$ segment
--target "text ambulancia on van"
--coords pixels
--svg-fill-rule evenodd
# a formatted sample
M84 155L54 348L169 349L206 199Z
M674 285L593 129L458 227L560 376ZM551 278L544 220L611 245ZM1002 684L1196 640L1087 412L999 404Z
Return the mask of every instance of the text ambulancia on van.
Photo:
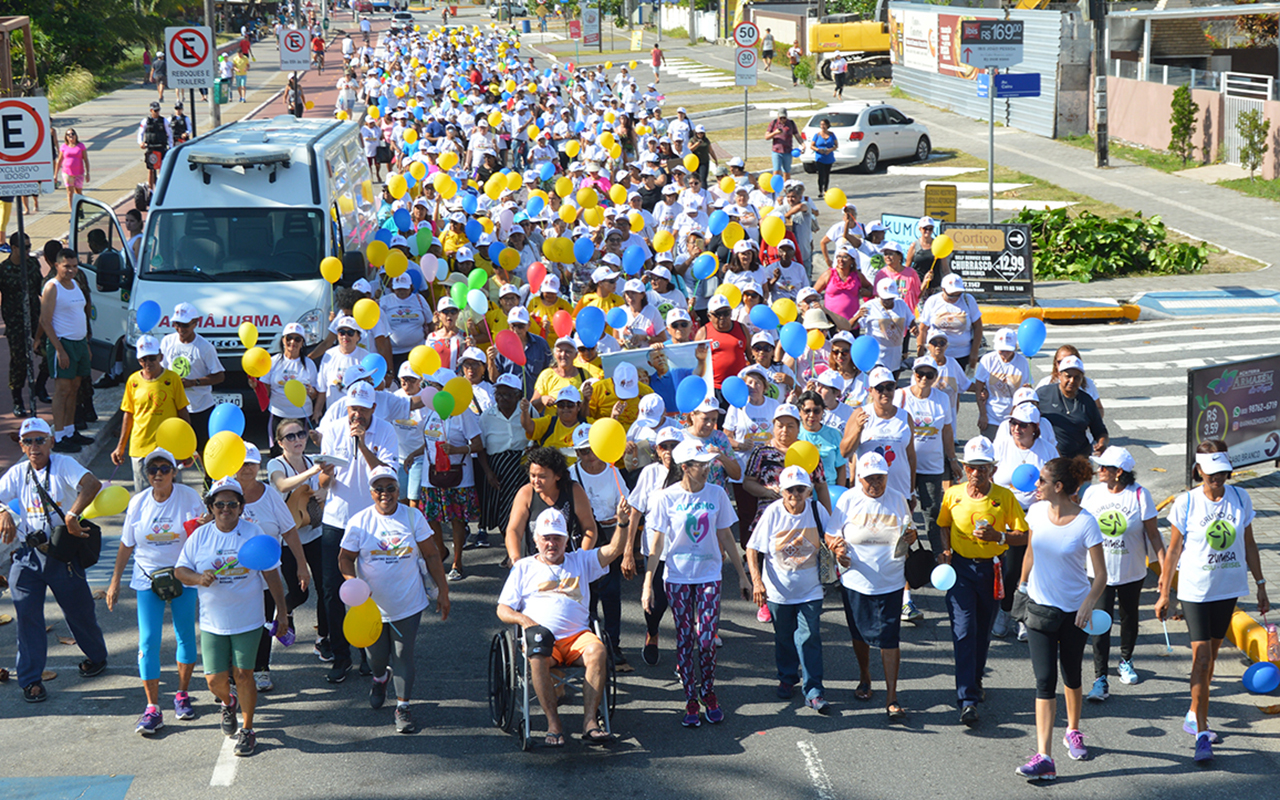
M355 123L282 117L232 123L172 149L165 158L140 241L131 248L112 210L99 202L77 195L72 217L71 245L79 254L93 291L93 346L95 367L107 363L112 346L123 334L129 356L140 333L135 319L138 306L151 299L158 303L164 316L151 333L159 338L173 331L169 316L180 301L193 304L202 314L197 331L215 346L230 379L243 374L238 326L247 321L259 328L259 345L276 354L283 326L294 321L302 325L308 347L325 337L332 305L331 285L320 276L319 262L328 255L344 259L348 280L366 276L362 251L377 229L370 174ZM220 399L241 402L239 394Z

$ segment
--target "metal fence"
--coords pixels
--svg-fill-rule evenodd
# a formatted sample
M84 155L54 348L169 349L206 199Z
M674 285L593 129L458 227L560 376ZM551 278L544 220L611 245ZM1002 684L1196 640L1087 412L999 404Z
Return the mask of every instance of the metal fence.
M1194 89L1221 91L1223 72L1157 64L1147 64L1146 75L1142 75L1142 63L1138 61L1111 59L1109 63L1108 74L1113 77L1144 81L1174 86L1186 85Z

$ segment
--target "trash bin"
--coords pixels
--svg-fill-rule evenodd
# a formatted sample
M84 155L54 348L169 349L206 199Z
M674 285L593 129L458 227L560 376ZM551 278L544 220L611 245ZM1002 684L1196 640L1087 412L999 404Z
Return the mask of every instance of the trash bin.
M215 83L214 92L215 103L220 104L225 104L230 102L230 80L225 78L217 78Z
M527 19L522 21L522 33L527 34L531 33L531 21Z

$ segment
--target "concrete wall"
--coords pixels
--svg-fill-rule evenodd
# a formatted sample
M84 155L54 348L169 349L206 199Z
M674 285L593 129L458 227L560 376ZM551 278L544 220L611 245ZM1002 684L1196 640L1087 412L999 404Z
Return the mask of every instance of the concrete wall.
M1108 136L1152 149L1167 150L1169 145L1171 103L1175 87L1149 82L1107 77L1108 103ZM1218 92L1206 90L1192 90L1192 98L1200 107L1195 137L1197 163L1210 163L1216 159L1222 138L1221 123L1223 108L1222 95ZM1280 120L1280 103L1275 103L1278 113L1272 117L1273 123Z
M1280 146L1280 101L1267 101L1264 106L1264 115L1270 122L1270 134L1268 140L1269 148L1265 156L1260 172L1262 177L1269 179L1280 177L1280 158L1277 158L1277 150Z
M664 4L661 10L661 21L663 29L684 28L687 32L689 25L689 10L687 6L683 8ZM695 12L697 27L696 35L698 39L715 42L717 38L717 18L715 12Z

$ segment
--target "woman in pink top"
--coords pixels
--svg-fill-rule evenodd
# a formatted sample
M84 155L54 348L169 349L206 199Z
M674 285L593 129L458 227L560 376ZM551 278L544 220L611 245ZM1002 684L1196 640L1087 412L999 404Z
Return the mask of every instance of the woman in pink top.
M826 309L850 320L856 315L861 303L861 296L871 296L871 288L866 279L856 267L854 255L851 249L843 247L837 250L836 265L819 277L814 286L815 290L825 295L824 304Z
M922 289L920 276L912 267L903 265L903 254L899 244L891 241L885 243L882 250L885 266L876 273L874 282L878 286L881 279L887 277L892 278L902 299L913 312L917 312Z
M87 149L79 140L76 132L73 128L65 133L64 144L60 146L59 153L55 167L55 175L62 175L68 198L68 206L70 207L76 194L83 194L83 187L89 179L90 164Z

